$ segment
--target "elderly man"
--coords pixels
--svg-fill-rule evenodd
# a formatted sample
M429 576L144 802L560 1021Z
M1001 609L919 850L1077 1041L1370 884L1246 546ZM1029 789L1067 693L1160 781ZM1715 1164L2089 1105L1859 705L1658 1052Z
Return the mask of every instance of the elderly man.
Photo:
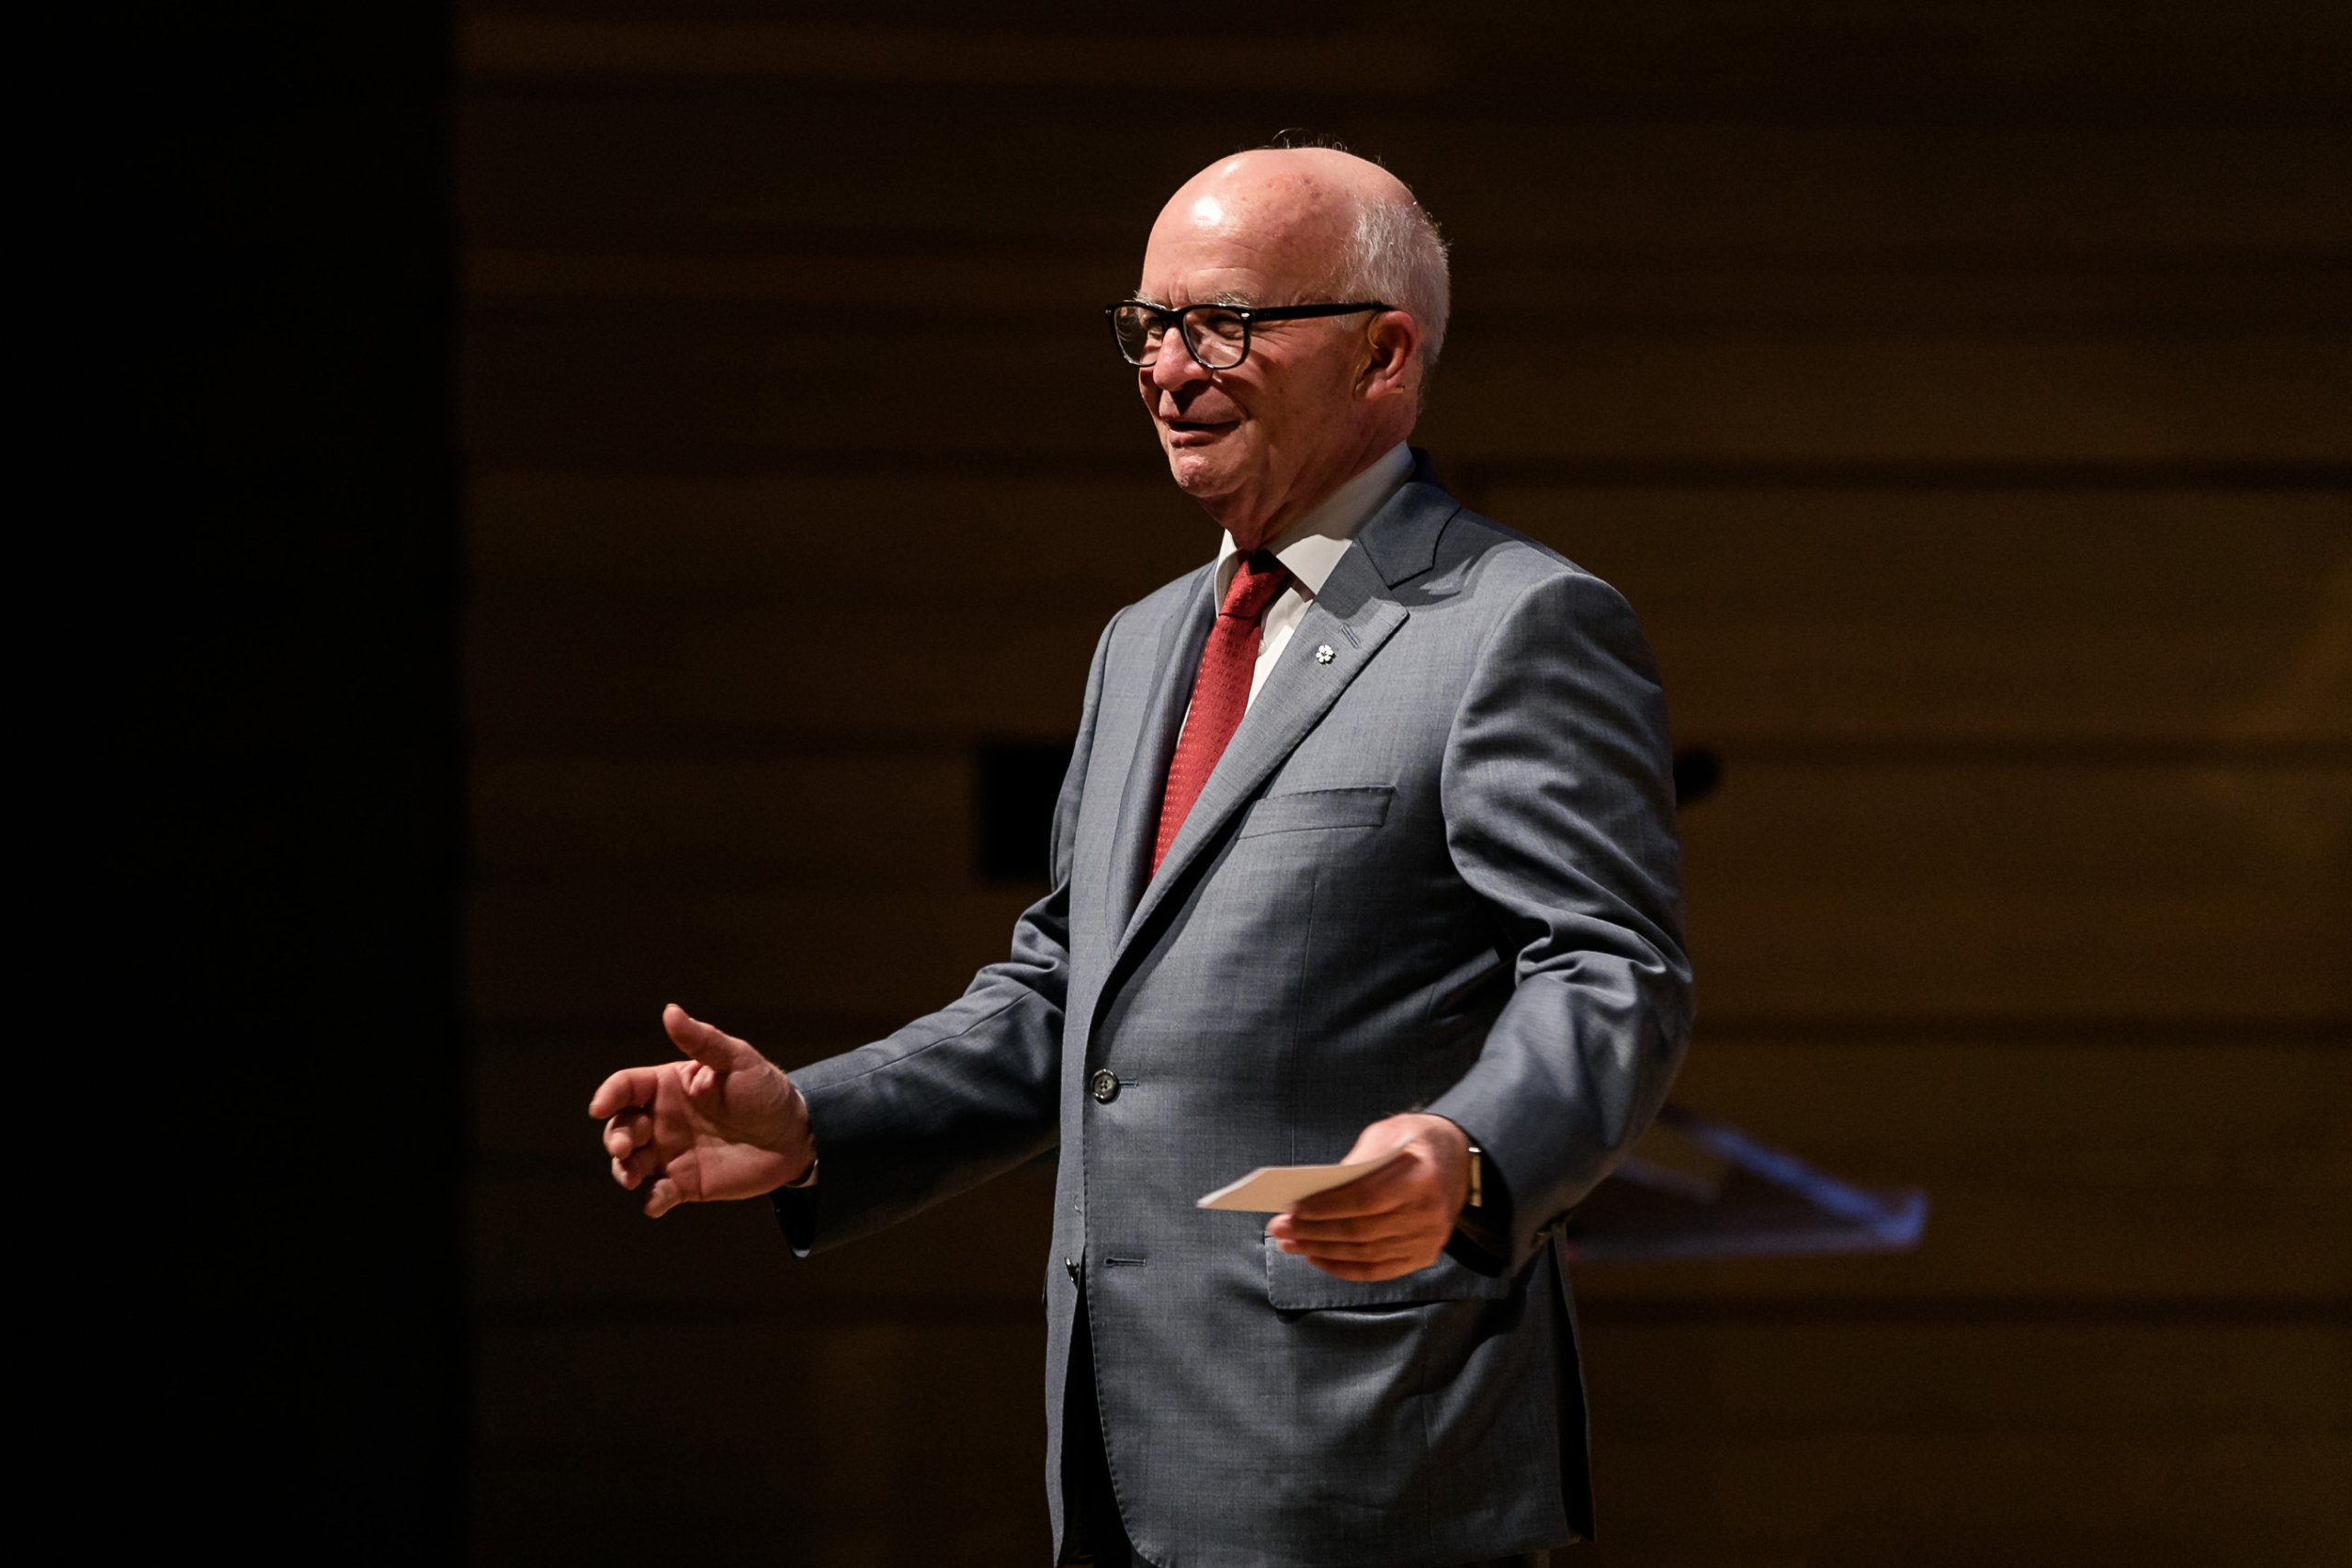
M786 1077L747 1044L670 1008L664 1025L687 1060L616 1074L594 1097L616 1179L657 1215L680 1201L773 1194L786 1237L803 1254L874 1232L1059 1145L1055 1244L1046 1271L1048 1478L1059 1561L1209 1568L1423 1568L1532 1557L1591 1533L1581 1375L1555 1232L1660 1103L1687 1039L1691 979L1681 944L1666 720L1655 666L1623 600L1559 556L1457 505L1408 439L1446 326L1443 245L1404 185L1337 149L1279 149L1230 157L1183 186L1152 228L1137 295L1109 314L1176 480L1226 531L1217 559L1116 615L1098 644L1051 836L1052 889L958 1001L881 1041ZM1252 1168L1373 1156L1403 1146L1387 1164L1273 1217L1197 1209L1196 1199Z

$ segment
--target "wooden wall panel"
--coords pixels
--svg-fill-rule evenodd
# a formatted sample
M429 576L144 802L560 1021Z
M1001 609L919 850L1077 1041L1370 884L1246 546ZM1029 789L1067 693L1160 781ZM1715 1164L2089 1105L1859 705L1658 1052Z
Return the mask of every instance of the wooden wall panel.
M1684 489L1496 490L1490 509L1613 582L1635 604L1662 661L1678 734L1687 739L1921 739L1963 741L2326 743L2339 747L2352 732L2352 666L2339 650L2352 635L2352 502L2340 493L2253 494L2188 491L1895 491L1811 488L1760 491Z
M1735 104L1752 114L1792 107L1865 106L1882 119L1984 99L1991 73L2012 116L2052 103L2077 103L2113 114L2190 107L2214 117L2340 96L2346 51L2341 15L2316 0L2262 0L2220 15L2199 6L2146 7L2124 25L2100 9L2005 3L1829 14L1760 0L1649 7L1638 12L1495 6L1453 12L1440 28L1424 8L1393 0L1338 6L1326 0L1269 0L1255 12L1254 50L1225 63L1224 85L1253 92L1372 94L1385 101L1462 93L1492 107L1539 92L1555 118L1672 96L1690 106ZM810 0L785 17L746 0L500 1L466 7L463 60L476 82L539 79L975 85L1027 89L1128 88L1150 39L1088 5L1031 0L992 7L986 28L946 0ZM1904 84L1901 103L1889 101L1890 80Z
M2002 1044L1996 1037L1909 1044L1715 1043L1704 1026L1677 1096L1861 1182L1926 1185L1934 1203L1928 1243L1917 1254L1583 1267L1577 1272L1579 1296L1608 1322L1675 1321L1675 1303L1710 1303L1732 1318L1792 1303L1830 1304L1866 1322L1873 1309L2035 1312L2106 1303L2125 1311L2229 1313L2236 1303L2323 1316L2352 1292L2352 1245L2339 1221L2352 1183L2352 1060L2328 1045L2244 1040L2196 1044ZM801 1266L784 1258L764 1211L681 1212L647 1230L628 1196L595 1185L596 1159L580 1149L587 1095L621 1046L605 1037L506 1048L493 1054L476 1089L486 1145L501 1153L477 1198L475 1287L483 1300L509 1303L613 1303L809 1313L856 1303L899 1312L926 1300L1019 1303L1037 1290L1051 1175L1040 1168L1019 1173L884 1235ZM655 1031L649 1010L639 1051Z
M2107 765L1779 766L1754 763L1686 822L1685 864L1690 941L1707 1009L1742 1017L2341 1018L2352 1005L2352 977L2330 959L2352 944L2346 858L2352 842L2352 767L2215 769ZM474 905L478 1004L503 1015L600 1016L691 992L765 1016L796 1010L869 1013L934 1005L961 989L957 976L998 953L1016 912L1039 890L967 891L953 816L930 817L865 875L841 879L886 797L845 798L866 771L809 769L741 859L682 860L663 877L625 855L482 885ZM720 831L755 808L740 798L691 817ZM711 768L697 784L724 786L730 769Z
M2254 1563L2322 1563L2346 1521L2324 1478L2352 1456L2346 1418L2352 1370L2342 1328L2324 1323L1774 1322L1735 1326L1648 1325L1611 1315L1587 1328L1596 1416L1596 1461L1606 1502L1600 1560L1662 1563L2080 1562L2133 1551L2139 1560ZM1695 1451L1690 1434L1715 1434Z
M2064 1184L1976 1171L1935 1182L1932 1244L1914 1254L1733 1262L1592 1266L1578 1272L1578 1297L1598 1313L1623 1300L1634 1317L1657 1302L1723 1301L1744 1312L1764 1303L1828 1303L1881 1313L1915 1305L1981 1313L2012 1303L2109 1305L2128 1313L2148 1303L2228 1308L2248 1299L2325 1315L2352 1290L2352 1247L2340 1239L2344 1179L2187 1185L2145 1170ZM776 1305L779 1310L829 1306L879 1311L912 1299L936 1312L989 1301L1034 1307L1047 1264L1043 1225L1051 1197L991 1191L943 1247L938 1225L858 1244L823 1280L777 1277L792 1262L751 1263L745 1249L782 1247L741 1219L647 1223L620 1191L593 1193L602 1163L589 1158L535 1176L484 1178L476 1203L474 1266L481 1302L573 1303L592 1307Z
M1474 503L1603 575L1633 601L1665 668L1678 736L1685 741L1961 741L2341 747L2352 731L2352 502L2340 492L2007 488L1996 490L1485 485L1468 464ZM553 717L583 701L611 716L605 682L683 682L734 694L728 723L821 730L833 721L785 705L812 682L759 679L759 669L816 670L832 639L903 682L889 723L956 707L979 722L1069 731L1076 716L1028 705L1040 693L1077 694L1068 652L1118 609L1211 557L1216 535L1156 471L1133 481L612 474L495 470L476 480L473 564L482 606L473 663L479 720L494 735L493 711ZM934 627L904 660L879 658L808 591L869 569L877 540L889 545L889 597ZM934 656L943 637L965 643L956 686L944 682ZM1045 621L1063 623L1057 655L1019 640ZM682 716L699 705L675 692L644 701ZM657 649L644 628L668 622L687 640ZM576 710L554 722L586 731L595 713ZM719 667L693 672L672 661L693 657Z
M1690 942L1703 976L1701 1004L1737 1015L2341 1017L2352 1005L2352 977L2330 959L2351 945L2352 768L2213 770L2110 766L1778 767L1759 763L1684 821Z
M1704 1020L1676 1091L1697 1107L1736 1111L1748 1130L1863 1182L1929 1184L1994 1173L2023 1189L2127 1184L2272 1188L2323 1215L2352 1172L2352 1058L2329 1028L2286 1030L2162 1020L2098 1027L2048 1023L2033 1029L1809 1030L1798 1025L1748 1032Z
M1042 1324L912 1325L663 1322L646 1325L512 1323L491 1316L481 1334L478 1552L485 1564L618 1563L683 1556L713 1562L774 1561L898 1565L936 1561L945 1541L963 1561L1034 1563L1050 1554L1036 1456L1045 1443L1039 1371L1045 1344Z
M1485 247L1464 254L1455 280L1464 322L1489 331L1511 325L1542 334L1724 326L1750 330L1911 330L1965 336L2040 330L2069 333L2342 330L2352 312L2352 288L2336 250L2192 247L2149 254L1984 245L1965 249L1716 244L1700 248L1589 238L1577 243ZM654 237L587 248L483 244L465 257L468 296L486 307L590 302L797 305L823 299L829 311L995 310L1018 299L1043 321L1091 321L1106 295L1131 288L1141 258L1131 235L1071 242L1046 256L1012 243L944 234L851 243L810 236L710 252Z
M1605 1507L1600 1562L1666 1563L2081 1562L2132 1545L2143 1560L2258 1564L2324 1562L2345 1525L2328 1483L2347 1459L2346 1440L2312 1397L2342 1390L2341 1335L2258 1329L1813 1332L1779 1325L1740 1336L1736 1347L1610 1325L1589 1330L1594 1359L1630 1375L1595 1380L1596 1397L1621 1418L1650 1401L1664 1429L1621 1437L1606 1414L1595 1436ZM653 1551L812 1562L915 1562L934 1557L944 1540L965 1561L1035 1561L1045 1513L1030 1455L1043 1441L1035 1385L1043 1332L1035 1327L811 1326L755 1320L626 1329L490 1328L485 1409L539 1412L544 1424L485 1431L483 1548L490 1562L619 1562ZM1658 1400L1695 1365L1738 1377L1745 1350L1764 1362L1770 1391L1790 1400L1727 1423L1724 1399ZM2054 1386L2109 1399L2072 1398L1954 1433L1950 1409L1983 1408L1987 1391ZM1821 1409L1818 1393L1909 1383L1906 1411ZM2211 1400L2208 1371L2219 1368L2269 1396L2261 1404ZM1695 1450L1681 1434L1723 1423L1740 1435ZM692 1496L692 1509L650 1507L646 1497ZM1961 1374L1921 1386L1920 1371L1941 1363ZM659 1435L659 1440L615 1443L616 1429ZM605 1508L579 1508L582 1495L625 1500ZM1792 1368L1790 1341L1819 1348Z
M1786 1319L1750 1323L1644 1324L1628 1310L1594 1313L1595 1384L1611 1437L1622 1442L1667 1442L1702 1419L1733 1441L1801 1433L1821 1436L1937 1430L1982 1438L2011 1433L2191 1436L2211 1433L2346 1438L2352 1364L2343 1339L2319 1321L2086 1323L2055 1315L1982 1326L1930 1318L1886 1322Z
M468 109L461 211L478 242L578 244L691 235L706 244L845 233L1137 243L1164 195L1216 155L1265 140L1283 116L1311 107L1357 144L1379 148L1465 248L1621 242L1687 248L1725 243L1797 247L2001 244L2091 249L2344 247L2352 238L2338 196L2352 163L2352 142L2325 124L1966 121L1931 109L1917 119L1838 111L1717 118L1528 111L1528 106L1205 98L1177 127L1111 111L1109 100L940 89L880 94L822 85L718 85L691 93L611 84L565 90L522 83L477 94Z
M2347 839L2352 839L2352 203L2345 15L2312 3L2144 11L2021 5L1839 14L1744 1L1622 11L1268 6L1245 71L1171 125L1131 112L1136 38L1051 0L971 15L925 0L771 10L724 0L571 0L475 13L462 142L476 883L471 906L481 1553L491 1562L635 1561L650 1550L813 1563L1031 1562L1042 1549L1036 1289L1050 1168L1037 1165L834 1257L788 1259L761 1204L645 1222L603 1180L582 1106L605 1070L663 1054L653 1009L675 996L797 1064L869 1038L956 993L1035 891L973 881L971 743L1070 731L1090 649L1108 615L1211 554L1215 532L1172 491L1093 312L1128 286L1160 195L1213 154L1302 121L1346 134L1412 179L1455 242L1456 326L1422 440L1468 502L1560 548L1629 593L1665 665L1678 741L1718 749L1725 782L1683 819L1702 1021L1678 1097L1858 1180L1928 1187L1934 1215L1916 1255L1580 1269L1609 1563L2321 1562L2343 1536L2352 1254L2337 1233L2352 1174Z
M676 745L689 734L723 738L732 732L858 738L881 744L913 737L967 739L994 733L1069 735L1081 710L1087 671L1103 621L1033 611L1012 615L987 604L906 618L885 630L869 615L813 608L784 614L769 607L478 604L469 618L469 717L481 732L512 745L667 734Z
M779 890L716 886L687 890L633 881L620 884L493 885L477 890L469 922L470 946L478 960L470 997L479 1010L496 1017L605 1023L675 1000L712 1019L790 1013L920 1016L956 998L980 965L1002 958L1016 918L1037 893L858 886Z
M479 761L474 774L473 823L484 874L513 878L636 875L655 885L795 879L937 888L959 884L972 852L974 780L967 753L950 749L903 752L800 751L783 757L492 756Z
M1994 1174L2021 1190L2110 1185L2272 1190L2310 1209L2319 1224L2352 1178L2352 1059L2330 1029L2155 1021L2019 1026L1747 1025L1704 1017L1676 1093L1700 1111L1738 1119L1753 1134L1866 1185L1939 1184ZM527 1175L542 1161L594 1162L594 1145L580 1143L587 1097L615 1060L633 1060L658 1046L658 1017L643 1012L607 1024L533 1026L492 1023L475 1063L478 1139L484 1153ZM771 1048L791 1065L864 1042L853 1029L811 1046L793 1041Z
M2052 1568L2104 1560L2231 1564L2234 1568L2328 1563L2341 1540L2346 1514L2332 1486L2348 1455L2343 1438L2202 1436L2154 1439L2111 1431L2097 1435L1962 1437L1861 1435L1818 1441L1787 1438L1695 1450L1680 1445L1623 1445L1600 1472L1622 1504L1612 1528L1625 1555L1604 1543L1592 1560L1677 1568L1861 1568L1894 1561L1956 1568L1990 1560Z
M1431 446L1462 461L1502 457L1890 460L2342 463L2352 455L2352 438L2331 414L2352 392L2344 341L2278 334L2137 341L1984 340L1583 337L1464 324L1450 337L1425 433ZM481 310L472 330L464 398L468 446L481 461L503 465L738 465L857 457L880 469L910 416L922 422L921 451L999 463L1132 457L1141 478L1157 450L1127 372L1091 311L1019 331L944 316L906 315L864 326L800 319L790 307L556 308ZM985 375L988 418L963 407L957 367ZM906 400L916 388L936 388L932 418ZM1130 286L1106 279L1105 299Z
M845 476L488 469L473 480L469 567L479 592L496 598L610 599L622 604L750 602L771 613L826 608L819 585L866 581L884 553L882 579L891 605L925 611L1050 606L1057 613L1100 620L1215 556L1219 534L1202 511L1167 480L1164 468L1147 454L1125 480L1017 474L913 476L889 471Z
M642 1199L587 1179L599 1163L575 1153L563 1160L499 1169L476 1193L474 1298L487 1309L521 1314L619 1310L640 1314L715 1310L771 1313L787 1320L854 1321L869 1314L945 1321L971 1312L1026 1324L1035 1316L1048 1262L1053 1173L1049 1166L1024 1168L970 1195L933 1209L893 1232L805 1260L791 1256L765 1203L686 1208L650 1223L638 1211Z

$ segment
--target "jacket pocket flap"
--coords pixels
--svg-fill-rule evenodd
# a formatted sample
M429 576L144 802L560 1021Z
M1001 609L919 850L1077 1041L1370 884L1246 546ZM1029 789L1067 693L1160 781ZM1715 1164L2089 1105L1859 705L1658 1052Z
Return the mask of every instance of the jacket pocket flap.
M1307 829L1380 826L1395 792L1393 786L1381 785L1316 790L1267 795L1251 807L1239 830L1238 837Z
M1367 1308L1474 1299L1500 1299L1510 1294L1513 1281L1507 1276L1483 1276L1447 1254L1428 1268L1395 1279L1374 1281L1351 1281L1326 1273L1301 1256L1282 1252L1270 1236L1264 1240L1269 1301L1279 1311L1302 1311L1338 1308Z

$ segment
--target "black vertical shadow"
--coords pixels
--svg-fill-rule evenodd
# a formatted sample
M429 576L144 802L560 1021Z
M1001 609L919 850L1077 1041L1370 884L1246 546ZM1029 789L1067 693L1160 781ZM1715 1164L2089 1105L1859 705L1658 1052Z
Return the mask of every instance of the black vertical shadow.
M1045 881L1050 877L1048 852L1052 818L1075 739L1052 740L991 740L981 743L975 751L976 821L975 865L979 878L991 882Z
M159 154L176 160L205 272L187 328L200 338L175 415L193 451L172 527L201 540L201 569L175 589L205 634L162 678L181 682L213 802L182 834L199 868L198 915L178 933L203 981L177 1001L188 1022L172 1042L185 1149L208 1148L201 1179L152 1194L200 1233L189 1291L203 1305L170 1399L202 1408L173 1477L235 1532L240 1555L410 1563L466 1562L469 1438L462 1203L469 1143L458 933L464 817L456 627L460 570L453 370L457 295L449 166L454 27L447 6L413 0L356 0L337 6L231 6L187 26L203 35L172 68L185 93Z

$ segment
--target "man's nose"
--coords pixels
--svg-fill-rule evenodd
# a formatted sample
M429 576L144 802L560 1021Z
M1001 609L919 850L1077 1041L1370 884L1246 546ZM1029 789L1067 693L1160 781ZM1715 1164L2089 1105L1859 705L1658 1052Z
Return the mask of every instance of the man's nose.
M1149 370L1153 384L1162 390L1172 390L1191 383L1209 379L1210 372L1194 358L1180 330L1170 325L1162 334L1158 353Z

